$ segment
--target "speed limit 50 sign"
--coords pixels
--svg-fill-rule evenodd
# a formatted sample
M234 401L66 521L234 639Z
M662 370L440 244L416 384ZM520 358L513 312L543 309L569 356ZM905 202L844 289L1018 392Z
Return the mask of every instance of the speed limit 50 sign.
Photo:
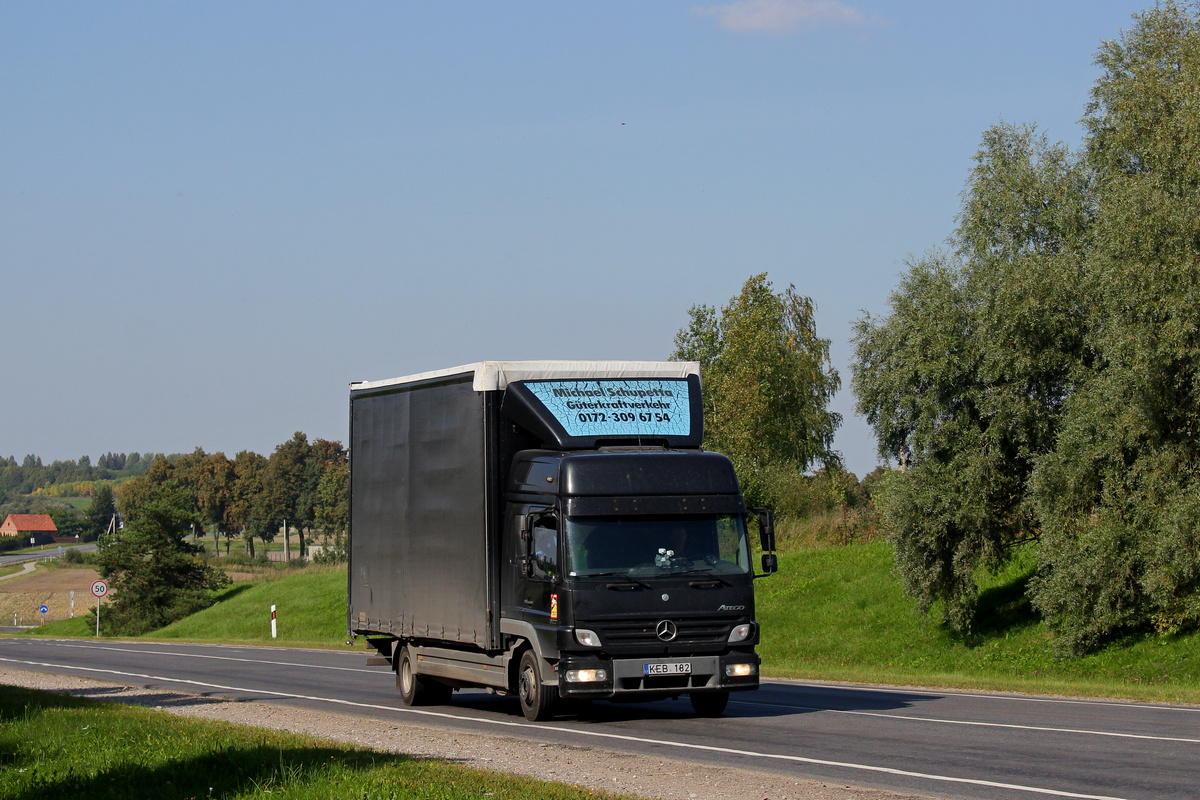
M94 596L99 599L105 596L108 590L108 586L106 582L102 580L97 580L92 584L91 591Z

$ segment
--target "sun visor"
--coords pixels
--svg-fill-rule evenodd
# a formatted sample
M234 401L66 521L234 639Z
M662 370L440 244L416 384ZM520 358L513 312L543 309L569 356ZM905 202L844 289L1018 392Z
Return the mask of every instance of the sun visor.
M541 440L543 446L564 449L591 449L607 445L664 445L675 448L700 448L703 434L703 412L699 376L693 374L678 378L610 378L522 380L509 383L502 406L503 415Z

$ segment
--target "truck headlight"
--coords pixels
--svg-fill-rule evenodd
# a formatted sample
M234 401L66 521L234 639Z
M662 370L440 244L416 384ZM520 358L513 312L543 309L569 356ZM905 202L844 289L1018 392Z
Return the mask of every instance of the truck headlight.
M578 669L574 670L568 670L566 674L566 681L574 683L580 683L603 682L607 681L607 671L603 669Z
M576 629L575 634L576 640L582 645L588 647L601 647L600 637L593 631L585 629Z
M734 627L728 637L728 643L735 643L744 641L751 637L754 627L754 623L746 623Z
M725 665L725 673L727 677L748 677L757 674L757 665L750 663L736 663Z

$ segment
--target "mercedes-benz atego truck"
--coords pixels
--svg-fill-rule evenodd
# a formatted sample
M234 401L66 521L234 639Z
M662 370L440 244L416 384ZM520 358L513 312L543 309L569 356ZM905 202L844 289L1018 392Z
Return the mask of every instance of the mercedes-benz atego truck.
M551 717L559 700L635 701L688 696L696 714L723 714L730 692L756 689L760 680L749 524L757 526L763 553L758 576L776 570L772 516L767 509L747 509L730 459L702 449L703 421L699 364L687 362L482 362L390 380L354 383L350 388L350 458L349 633L366 639L378 654L370 661L391 666L405 704L448 703L454 690L473 686L516 697L530 721Z

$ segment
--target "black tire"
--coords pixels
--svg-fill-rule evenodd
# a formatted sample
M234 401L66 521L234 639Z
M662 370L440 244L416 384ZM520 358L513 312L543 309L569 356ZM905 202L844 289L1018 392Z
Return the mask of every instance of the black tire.
M689 699L696 714L702 717L719 717L725 712L729 699L729 692L725 691L690 693Z
M538 659L533 650L526 650L522 656L518 674L518 694L523 715L530 721L540 721L552 718L558 701L558 687L545 685L541 680Z
M398 659L396 681L403 703L407 706L438 705L449 703L452 692L451 688L426 677L414 673L410 649L406 646L401 649Z

